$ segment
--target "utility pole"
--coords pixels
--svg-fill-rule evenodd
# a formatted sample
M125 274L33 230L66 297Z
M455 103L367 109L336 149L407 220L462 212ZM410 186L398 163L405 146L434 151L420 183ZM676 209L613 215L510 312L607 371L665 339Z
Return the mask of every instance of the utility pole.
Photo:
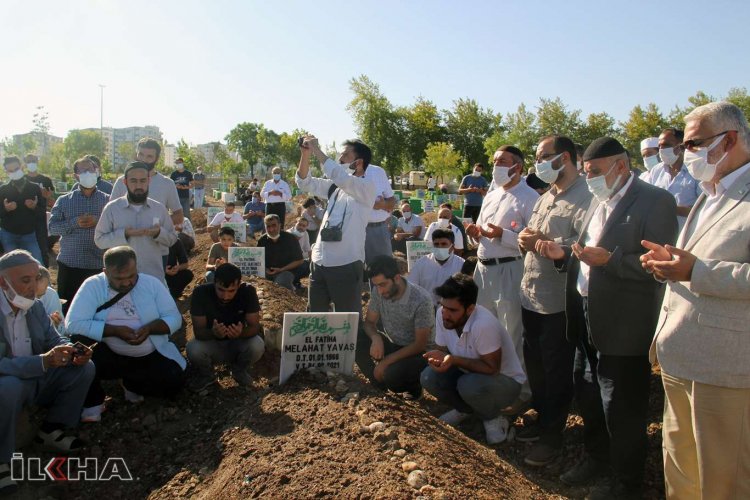
M100 132L102 140L103 140L103 91L105 87L105 85L101 84L99 84L100 90Z

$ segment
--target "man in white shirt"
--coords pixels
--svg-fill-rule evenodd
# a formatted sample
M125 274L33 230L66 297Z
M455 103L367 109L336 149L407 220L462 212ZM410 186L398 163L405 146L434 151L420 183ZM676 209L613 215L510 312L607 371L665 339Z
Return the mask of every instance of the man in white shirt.
M406 241L421 240L425 229L423 220L417 215L413 214L411 207L407 201L403 201L401 207L402 217L399 218L397 227L393 236L394 240L393 249L406 253Z
M376 198L375 184L364 176L371 154L369 148L365 146L365 154L358 156L353 146L346 146L337 163L322 152L315 136L307 136L303 142L299 167L295 179L299 188L315 196L329 200L328 204L316 242L312 247L310 285L308 292L309 310L313 312L328 312L332 302L337 312L361 312L361 287L365 254L366 227L369 221ZM309 170L310 156L314 154L322 166L327 179L311 177Z
M523 362L523 331L521 315L520 287L523 273L523 263L518 243L518 235L529 223L539 194L520 179L524 163L524 154L517 148L506 144L496 151L493 158L493 182L499 186L485 197L476 224L470 224L466 229L467 234L479 242L477 256L479 261L474 273L474 279L479 288L478 303L496 315L511 337L517 357ZM531 398L529 384L525 383L520 396L522 401L529 402ZM521 404L513 406L521 409Z
M378 166L369 164L365 172L365 178L373 181L376 187L376 198L367 227L365 246L366 264L371 263L374 258L381 255L392 256L392 251L388 226L391 211L395 205L395 197L385 170ZM361 156L365 153L361 141L355 140L343 142L344 147L350 146L355 149L361 150L355 153Z
M453 252L456 234L448 229L435 229L430 236L433 246L432 254L421 257L414 263L408 277L409 281L418 285L432 294L434 305L439 306L439 298L435 292L436 288L445 282L453 274L461 272L465 260Z
M653 184L652 178L653 172L660 162L659 153L659 137L648 137L650 138L643 139L640 144L640 150L646 172L640 173L642 174L638 178L650 184Z
M685 164L690 173L700 182L702 193L690 214L675 247L648 242L644 244L649 252L641 257L642 265L667 287L650 353L651 359L659 362L665 395L663 435L665 490L667 498L750 498L750 455L748 446L750 433L750 293L748 276L750 264L750 128L742 110L729 102L715 102L696 108L685 117Z
M477 286L469 276L456 273L435 291L440 298L441 307L437 310L435 343L437 348L424 355L429 365L421 374L421 385L442 403L451 406L451 410L439 418L454 427L474 412L483 422L488 444L497 444L506 440L509 422L500 412L516 400L526 379L525 375L508 334L493 314L485 308L476 304L478 293Z
M217 213L204 230L197 232L209 232L212 240L215 243L219 241L219 237L218 232L222 224L227 223L244 223L244 219L241 213L237 212L235 209L235 202L231 201L225 202L225 208L224 212Z
M262 199L266 205L266 215L275 214L279 217L282 230L285 226L286 206L286 202L291 200L292 196L290 187L287 182L282 179L282 170L279 166L272 168L272 179L265 182L261 192Z
M160 156L161 146L159 142L151 138L142 138L138 143L136 149L136 160L145 163L148 167L150 176L149 189L149 196L163 205L171 214L173 225L181 224L185 216L174 181L156 171L155 166ZM127 188L122 175L116 180L110 196L111 200L127 195ZM163 254L167 255L168 251Z
M459 256L462 256L464 247L463 242L463 237L458 227L451 223L451 219L453 215L451 209L444 207L439 210L437 220L429 225L423 239L426 241L431 241L433 232L438 229L443 229L450 230L454 235L455 244L454 245L454 253Z

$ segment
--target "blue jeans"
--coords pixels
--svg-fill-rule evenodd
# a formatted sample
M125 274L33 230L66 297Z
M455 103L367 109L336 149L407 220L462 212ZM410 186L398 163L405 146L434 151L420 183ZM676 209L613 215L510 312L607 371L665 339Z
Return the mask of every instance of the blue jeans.
M27 250L41 265L43 262L43 258L37 239L36 233L32 232L24 235L20 235L12 233L6 230L2 230L0 233L0 240L5 253L18 249Z
M422 372L420 378L422 387L433 395L442 403L446 404L463 413L475 413L483 420L490 420L499 416L502 409L512 404L520 394L521 384L511 378L501 374L489 375L467 372L454 367L443 373L436 372L432 367L428 366Z

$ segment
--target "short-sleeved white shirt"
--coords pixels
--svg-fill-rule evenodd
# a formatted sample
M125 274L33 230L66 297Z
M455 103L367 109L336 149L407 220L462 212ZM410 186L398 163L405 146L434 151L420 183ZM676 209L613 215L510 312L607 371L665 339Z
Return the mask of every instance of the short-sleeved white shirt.
M418 215L413 214L407 223L404 217L399 218L398 223L398 227L402 229L405 233L412 233L416 227L420 227L421 231L418 237L421 238L425 231L424 224L422 220Z
M367 169L366 169L363 177L374 182L376 189L376 201L379 201L378 198L383 199L392 198L394 194L384 168L374 165L368 165ZM390 213L385 210L373 208L370 217L369 222L372 223L385 221L390 217Z
M482 306L477 305L464 326L461 336L457 335L455 329L446 329L443 324L442 315L442 306L438 308L436 315L436 328L435 343L440 346L445 346L451 354L471 359L478 359L482 356L502 349L500 373L522 384L526 381L526 377L508 332L491 312Z

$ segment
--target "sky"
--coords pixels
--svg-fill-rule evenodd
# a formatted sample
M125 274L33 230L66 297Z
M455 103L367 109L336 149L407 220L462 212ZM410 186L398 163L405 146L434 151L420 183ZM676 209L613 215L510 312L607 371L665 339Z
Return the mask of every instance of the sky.
M328 144L356 136L356 128L346 107L352 96L348 81L363 74L369 76L394 105L411 105L419 95L431 100L441 109L450 108L455 99L469 97L503 115L516 110L520 102L533 109L541 98L560 97L569 108L588 113L605 111L623 121L634 105L655 102L665 114L697 91L723 97L731 87L750 87L750 59L746 54L750 1L626 1L393 1L320 0L316 2L243 0L231 1L3 0L0 4L5 36L0 58L0 138L30 131L36 106L47 109L52 133L63 137L70 129L100 126L100 84L104 85L104 126L157 125L171 144L182 138L193 144L222 140L238 122L259 122L279 133L303 127Z

